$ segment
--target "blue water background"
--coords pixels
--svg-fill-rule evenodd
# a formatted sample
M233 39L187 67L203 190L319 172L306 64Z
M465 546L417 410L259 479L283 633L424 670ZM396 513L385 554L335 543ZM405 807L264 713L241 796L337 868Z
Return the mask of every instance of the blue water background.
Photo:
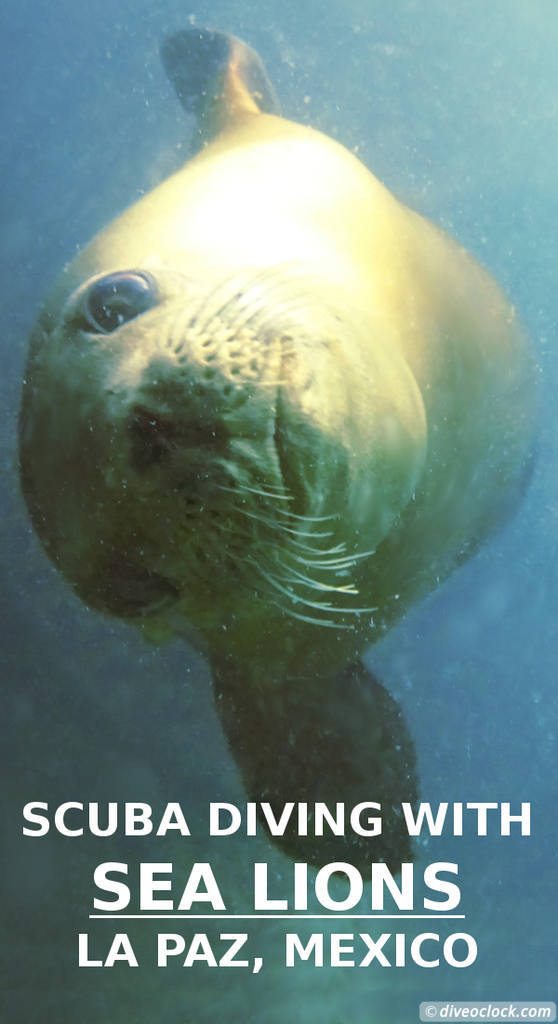
M421 999L556 999L558 995L558 879L555 847L558 612L558 488L556 426L558 287L558 8L554 0L371 0L188 4L139 0L83 2L5 0L2 15L2 222L0 440L3 475L2 615L4 694L3 851L4 1019L12 1024L200 1024L204 1023L403 1024L417 1020ZM76 932L88 930L93 866L102 860L173 860L183 871L193 861L210 859L232 910L248 910L249 863L267 859L279 885L287 885L291 865L263 839L204 840L206 806L211 799L241 803L245 796L213 711L210 679L205 665L177 641L160 650L148 647L130 628L84 609L50 567L32 532L18 491L15 448L16 420L26 341L40 299L57 271L92 234L179 164L190 130L159 65L158 44L163 34L192 22L235 31L258 49L271 73L286 115L321 128L353 149L397 195L446 228L491 268L512 296L535 343L541 378L541 438L534 481L513 522L370 653L369 663L401 702L416 743L424 799L532 802L533 838L439 839L423 852L423 861L456 860L460 864L466 927L480 944L478 962L468 970L286 968L281 965L284 924L260 923L251 928L254 952L266 956L262 974L204 968L78 970ZM181 799L194 834L191 840L25 840L20 837L22 804L43 798L53 806L64 800L143 800L159 806ZM153 927L137 927L138 948L149 962ZM112 926L100 923L89 930L101 940Z

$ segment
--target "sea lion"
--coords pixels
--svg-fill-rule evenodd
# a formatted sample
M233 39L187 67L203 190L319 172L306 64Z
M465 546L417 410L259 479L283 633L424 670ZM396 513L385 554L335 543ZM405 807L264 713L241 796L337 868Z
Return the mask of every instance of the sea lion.
M398 706L360 661L364 649L468 556L513 507L524 484L533 438L533 365L528 343L511 307L487 272L440 230L403 205L347 150L321 133L280 118L272 87L257 55L233 36L192 29L165 40L162 61L184 107L197 115L200 150L184 167L107 227L65 268L44 306L33 336L23 391L20 431L21 479L30 514L48 554L87 604L137 623L152 636L191 629L212 664L218 710L251 800L382 803L382 836L299 837L294 830L277 840L288 853L310 862L386 860L392 867L412 856L399 804L418 795L413 746Z

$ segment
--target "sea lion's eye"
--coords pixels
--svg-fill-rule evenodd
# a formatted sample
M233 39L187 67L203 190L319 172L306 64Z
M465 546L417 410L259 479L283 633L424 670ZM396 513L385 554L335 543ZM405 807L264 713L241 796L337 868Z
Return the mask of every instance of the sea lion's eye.
M86 330L97 333L111 333L122 325L153 307L159 300L156 283L148 274L136 271L121 271L105 276L94 283L84 297L82 304L82 313Z

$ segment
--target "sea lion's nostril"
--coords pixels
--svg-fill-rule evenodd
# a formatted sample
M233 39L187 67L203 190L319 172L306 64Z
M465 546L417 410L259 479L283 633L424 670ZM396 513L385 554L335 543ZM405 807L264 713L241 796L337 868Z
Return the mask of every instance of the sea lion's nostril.
M140 473L164 462L170 455L178 450L196 449L224 445L229 435L225 425L216 418L215 420L193 416L178 423L142 407L137 407L134 411L129 427L132 453L131 459L134 469Z
M129 426L129 431L132 442L132 463L135 469L139 471L145 470L156 464L161 463L173 450L175 446L173 425L157 415L148 410L136 409Z

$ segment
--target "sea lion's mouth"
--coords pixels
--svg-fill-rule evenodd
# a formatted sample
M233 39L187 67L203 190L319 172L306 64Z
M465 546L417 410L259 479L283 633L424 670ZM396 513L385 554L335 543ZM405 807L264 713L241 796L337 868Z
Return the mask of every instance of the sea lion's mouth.
M178 598L181 592L171 581L160 574L119 556L114 558L96 590L87 595L90 602L119 617L126 618L139 617L159 610Z

